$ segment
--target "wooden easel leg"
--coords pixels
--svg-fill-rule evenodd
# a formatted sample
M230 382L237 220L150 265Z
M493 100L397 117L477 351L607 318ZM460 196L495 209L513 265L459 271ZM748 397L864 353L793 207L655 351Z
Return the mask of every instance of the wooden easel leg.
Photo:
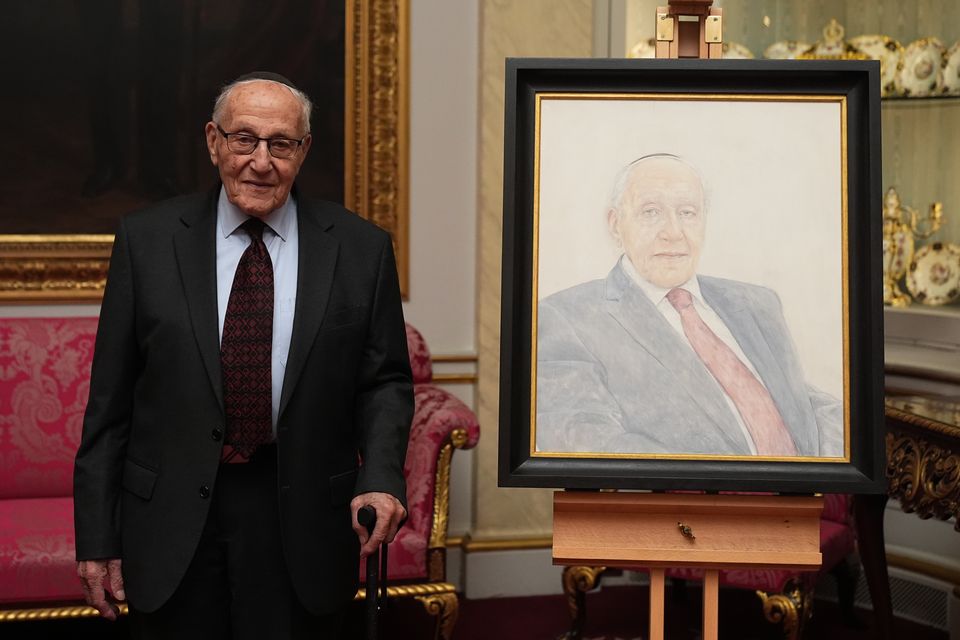
M705 571L703 593L703 625L702 636L703 640L717 640L718 636L718 608L719 586L719 571L714 569Z
M650 570L650 607L649 640L664 640L664 616L665 600L664 596L665 582L665 574L664 569L659 569L655 568Z

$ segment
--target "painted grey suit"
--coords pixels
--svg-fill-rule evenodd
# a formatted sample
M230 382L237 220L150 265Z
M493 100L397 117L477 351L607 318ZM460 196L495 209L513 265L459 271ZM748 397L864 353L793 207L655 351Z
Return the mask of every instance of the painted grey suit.
M618 265L605 278L578 285L544 298L538 306L537 395L536 445L539 451L750 455L749 445L717 382L706 369L697 355ZM730 280L698 276L702 295L725 323L766 386L787 425L801 456L841 456L843 452L842 407L836 399L807 385L776 294L771 289Z

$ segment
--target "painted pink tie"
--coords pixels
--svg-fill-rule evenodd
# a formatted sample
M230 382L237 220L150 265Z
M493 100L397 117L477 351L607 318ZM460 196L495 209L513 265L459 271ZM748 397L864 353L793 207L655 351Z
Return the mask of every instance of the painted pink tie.
M732 400L753 440L759 455L774 456L797 456L796 447L770 394L744 363L737 356L706 324L695 310L691 293L683 289L675 288L668 292L666 297L679 314L684 332L694 350L724 391Z

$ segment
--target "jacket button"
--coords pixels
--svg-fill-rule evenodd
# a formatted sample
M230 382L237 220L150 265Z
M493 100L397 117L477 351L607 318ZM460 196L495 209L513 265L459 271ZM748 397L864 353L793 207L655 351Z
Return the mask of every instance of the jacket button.
M219 428L214 428L211 433L212 439L217 442L221 442L223 435L223 431Z
M206 485L201 485L199 489L199 494L202 499L207 499L210 495L210 488Z

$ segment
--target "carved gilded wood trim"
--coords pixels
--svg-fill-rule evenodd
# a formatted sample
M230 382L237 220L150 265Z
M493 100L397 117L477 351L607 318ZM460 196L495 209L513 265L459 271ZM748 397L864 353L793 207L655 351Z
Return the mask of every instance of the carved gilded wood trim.
M113 240L113 235L0 235L0 302L14 302L99 301L106 279L108 262Z
M347 28L345 64L345 206L390 232L393 239L402 293L406 299L409 293L408 210L409 95L409 0L347 0L346 22Z
M345 205L390 232L393 238L402 292L406 296L409 290L408 213L408 136L409 0L347 0L345 28L345 85L344 106L345 120L344 193ZM105 284L113 235L0 235L0 303L19 302L100 302Z
M888 494L900 501L903 511L917 514L921 519L934 518L945 520L960 517L960 427L906 412L887 405L885 409L887 420L886 450L887 464ZM960 519L956 519L954 528L960 532Z
M948 447L944 447L915 434L892 430L886 437L888 467L889 495L900 500L903 511L917 514L922 520L933 517L942 520L960 517L960 455ZM960 520L956 520L954 528L960 531Z

